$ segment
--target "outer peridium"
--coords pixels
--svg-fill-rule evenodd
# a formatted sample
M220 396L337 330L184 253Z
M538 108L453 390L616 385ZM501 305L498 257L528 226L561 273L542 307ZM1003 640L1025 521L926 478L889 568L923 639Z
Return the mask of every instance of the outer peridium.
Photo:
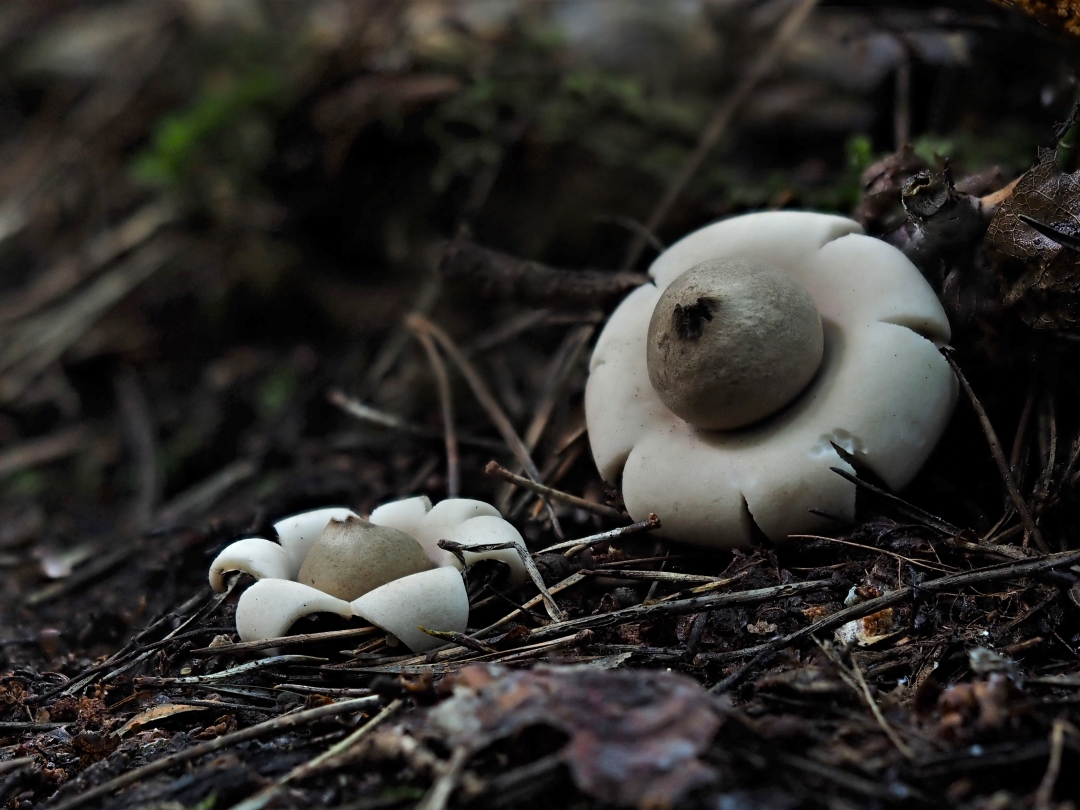
M853 517L855 488L829 468L853 469L832 448L834 442L856 457L894 489L908 484L940 438L957 398L957 381L937 348L951 338L948 320L932 289L901 252L879 240L862 235L859 224L842 217L802 212L767 212L724 220L687 236L658 257L649 271L656 284L640 287L619 306L604 329L591 360L586 399L590 440L597 465L606 481L621 482L626 508L636 520L656 511L668 535L688 543L727 547L749 545L753 522L773 541L830 524L809 510ZM677 417L662 404L648 381L645 340L652 310L663 289L682 272L704 260L738 255L772 263L791 274L810 291L822 316L826 349L818 374L795 402L771 418L735 432L700 431Z

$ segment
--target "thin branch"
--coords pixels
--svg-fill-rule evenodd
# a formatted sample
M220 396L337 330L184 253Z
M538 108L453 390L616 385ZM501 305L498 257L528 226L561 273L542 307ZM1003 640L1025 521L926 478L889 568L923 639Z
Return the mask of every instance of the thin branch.
M260 810L272 801L281 791L288 784L306 779L333 766L335 762L343 759L348 752L379 725L398 710L404 704L398 699L388 704L382 711L365 724L318 756L295 767L279 779L250 797L233 806L231 810Z
M708 155L727 131L736 114L772 68L817 3L817 0L799 0L779 25L772 40L743 75L733 92L721 102L702 135L697 146L652 212L645 226L646 232L657 233L670 210L699 169ZM629 270L637 263L647 243L647 238L640 233L631 244L623 264L623 270Z
M543 597L537 596L523 604L521 609L517 609L488 626L472 634L473 638L485 638L498 629L516 618L524 615L525 611L542 603ZM571 587L586 579L585 573L576 572L548 589L551 594L558 593Z
M447 459L447 498L458 498L460 494L460 458L457 435L455 429L451 386L448 374L433 340L427 331L415 327L411 322L407 321L406 326L424 349L437 384L442 415Z
M828 631L901 603L913 595L915 591L914 586L905 586L881 596L851 606L821 619L806 627L757 646L707 656L709 660L719 662L739 659L766 651L774 651L782 649L819 633ZM943 577L919 584L918 590L923 593L936 593L967 585L1020 578L1062 567L1067 567L1080 562L1080 550L1048 555L1029 561L1010 562Z
M861 696L885 735L901 754L910 761L915 758L914 752L892 727L888 722L873 696L858 663L852 659L850 670L842 664L838 656L831 648L819 642L819 645L836 664L851 675L855 689Z
M296 635L246 642L232 643L195 649L191 650L188 654L193 656L200 655L206 656L239 653L288 646L304 643L362 637L376 634L383 631L375 627L361 627L341 630Z
M637 605L603 614L586 616L532 630L529 639L539 641L576 630L608 627L665 616L675 616L720 609L735 605L755 604L822 590L836 586L832 580L815 580L750 590L719 594L714 594L669 602Z
M903 499L864 480L839 467L831 467L830 470L852 483L857 487L866 491L885 501L907 517L950 536L954 536L960 533L961 529L946 521L909 503Z
M582 549L595 545L619 539L630 535L661 528L661 521L654 513L650 513L647 519L635 523L628 526L618 528L583 538L561 542L540 550L539 554L549 553L578 548Z
M476 370L445 331L419 313L414 312L407 315L405 319L406 326L411 332L423 331L435 339L466 380L473 392L517 460L531 479L538 482L541 476L528 450L512 424ZM556 536L562 539L562 530L550 501L544 499Z
M587 570L583 572L587 575L622 579L645 580L702 584L712 584L722 581L726 578L704 575L699 575L662 571L634 570L606 569L602 570Z
M958 380L974 409L987 440L993 457L1009 495L1025 527L1026 531L1041 551L1049 554L1050 548L1034 520L1028 507L1013 478L996 433L985 411L950 352L945 351L944 356L956 375Z
M408 421L397 415L367 405L337 389L332 389L327 394L328 401L349 415L360 421L424 439L444 441L444 434L440 431L431 429ZM501 452L506 449L505 444L497 440L473 436L462 433L457 436L460 444L496 452Z
M74 454L86 446L88 435L84 425L76 425L71 427L61 429L45 436L34 438L6 448L0 453L0 477L46 463Z
M523 302L538 306L549 305L580 307L603 306L612 303L648 281L648 276L639 273L594 271L572 271L553 268L536 262L522 260L508 254L482 247L468 240L457 240L446 244L439 266L439 272L443 277L468 287L473 293L482 297Z
M114 384L125 436L129 445L136 470L137 485L131 520L135 531L141 531L147 528L150 524L160 496L162 481L158 460L157 424L150 403L134 369L126 365L115 377Z
M789 535L792 539L807 539L835 543L890 556L913 565L944 573L949 573L955 571L955 567L948 567L911 558L892 551L825 536L797 534Z
M482 552L501 550L513 550L518 553L527 572L543 598L546 610L555 623L565 621L565 615L555 601L548 589L532 557L524 547L514 542L466 545L443 539L438 541L439 547L454 553L463 559L461 555L463 551Z
M527 489L555 500L559 500L602 516L615 519L625 519L626 515L618 509L602 504L596 503L530 480L514 473L494 461L489 461L484 470L485 474Z
M352 699L272 718L262 723L225 735L151 762L106 781L54 806L51 810L72 810L129 785L143 780L182 763L191 761L239 743L288 730L334 716L361 711L366 707L379 702L384 698L378 695Z

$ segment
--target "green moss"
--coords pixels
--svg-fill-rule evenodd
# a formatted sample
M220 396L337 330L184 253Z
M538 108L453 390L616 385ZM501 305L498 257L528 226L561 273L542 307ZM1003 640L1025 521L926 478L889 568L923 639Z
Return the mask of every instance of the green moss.
M257 392L256 403L261 416L267 420L272 420L282 414L291 402L296 391L298 380L295 370L290 366L284 366L275 370L264 379Z
M939 157L949 157L955 172L970 172L998 166L1007 174L1017 174L1029 168L1035 157L1039 141L1038 133L1029 124L1019 121L1004 121L988 131L972 133L961 130L951 133L947 136L925 135L914 140L913 145L916 154L933 165Z
M254 112L284 95L284 83L280 75L266 68L256 68L244 75L226 79L205 88L187 108L166 116L157 126L148 149L137 156L132 165L133 173L138 180L149 185L168 188L181 186L195 156L230 129L235 129Z

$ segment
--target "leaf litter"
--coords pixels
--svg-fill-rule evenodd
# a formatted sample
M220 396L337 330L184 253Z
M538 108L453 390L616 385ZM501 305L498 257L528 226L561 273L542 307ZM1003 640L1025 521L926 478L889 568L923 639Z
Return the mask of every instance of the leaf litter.
M1007 14L950 2L935 12L764 3L758 16L715 1L695 20L636 18L630 4L590 4L499 16L493 4L177 3L146 11L119 0L95 8L13 1L0 29L13 114L1 120L0 217L0 486L0 803L4 808L306 806L754 808L1067 807L1077 788L1080 623L1075 529L1080 473L1075 372L1077 181L1048 151L1011 186L1073 102L1066 70L1076 45L1046 39ZM994 465L977 411L962 404L941 448L903 497L859 478L856 524L781 547L724 552L680 549L655 536L656 521L628 527L619 498L592 470L580 407L588 339L612 303L643 280L644 261L619 273L625 256L672 240L709 219L747 209L784 206L852 212L890 241L938 234L916 254L955 322L953 347L1005 463ZM246 579L216 597L204 585L207 562L234 537L264 533L275 516L334 501L364 510L401 495L444 496L453 477L443 443L445 399L403 318L453 359L450 392L461 492L501 502L526 539L549 599L533 583L507 590L495 569L470 571L471 628L428 656L411 655L380 632L323 615L296 625L278 657L235 642L234 605ZM930 197L979 221L939 226L907 215ZM762 61L791 9L799 14L775 71ZM887 138L927 128L910 149ZM1020 54L1025 66L1006 77L997 67ZM992 91L970 94L968 70Z

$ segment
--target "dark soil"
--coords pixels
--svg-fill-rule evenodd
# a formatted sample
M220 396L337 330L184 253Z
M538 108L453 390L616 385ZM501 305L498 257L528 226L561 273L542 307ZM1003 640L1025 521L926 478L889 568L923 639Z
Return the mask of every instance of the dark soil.
M244 807L710 807L724 810L879 807L1074 808L1080 747L1080 389L1076 289L1080 207L1070 126L1080 41L986 2L820 3L772 61L661 218L655 208L796 3L711 0L689 3L192 0L7 0L0 15L0 807L216 808ZM238 536L270 535L279 516L339 503L363 513L395 497L459 494L498 503L535 551L631 523L592 465L582 403L589 349L605 317L646 268L658 247L719 216L767 208L806 208L850 215L917 258L954 321L954 353L979 405L963 397L943 440L914 483L898 497L860 471L857 521L820 538L734 551L677 547L640 529L568 557L559 552L534 557L555 599L571 624L552 627L541 603L482 638L416 657L376 631L326 636L267 652L235 647L235 602L251 579L236 577L224 598L207 587L209 561ZM438 386L416 331L442 328L529 446L543 483L594 504L550 503L484 472L489 460L513 468L515 457L456 363L449 366L460 482L449 472ZM956 207L1001 191L1035 165L1041 170L993 203L1013 218L962 232L905 215L900 189L918 171ZM533 584L506 591L495 568L472 571L470 629L490 626L538 593ZM360 629L363 624L322 615L296 624L292 635ZM1019 497L1011 496L975 407L983 408ZM688 604L701 580L650 579L649 572L720 578L711 591ZM912 249L919 228L930 229L930 250Z

